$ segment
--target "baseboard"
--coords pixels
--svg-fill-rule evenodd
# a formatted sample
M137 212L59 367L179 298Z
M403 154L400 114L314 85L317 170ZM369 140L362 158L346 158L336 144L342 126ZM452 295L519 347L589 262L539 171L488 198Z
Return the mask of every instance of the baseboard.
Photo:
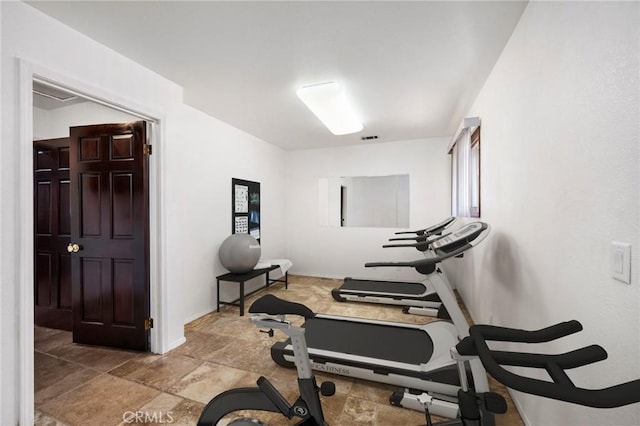
M507 390L519 414L522 419L525 426L530 426L533 424L528 419L525 412L524 411L520 402L516 397L515 393L509 388L507 388Z
M346 277L343 275L335 275L323 273L310 272L306 272L294 271L290 270L289 272L289 276L296 275L294 276L307 277L321 278L334 279L343 279Z
M180 346L186 342L186 338L184 336L179 339L169 344L167 352L168 352Z
M183 325L185 325L200 318L201 317L213 312L218 308L214 306L203 312L190 316L183 321Z

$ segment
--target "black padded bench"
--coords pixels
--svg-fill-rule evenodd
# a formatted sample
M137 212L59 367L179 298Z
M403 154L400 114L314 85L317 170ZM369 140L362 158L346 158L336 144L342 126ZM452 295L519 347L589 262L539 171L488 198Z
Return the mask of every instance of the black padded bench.
M220 305L225 305L238 306L240 310L240 316L244 316L244 309L245 297L250 295L264 288L261 287L247 294L244 293L244 283L265 273L265 287L267 287L271 284L277 282L283 282L286 290L288 287L288 272L285 272L283 279L269 279L269 273L274 270L281 267L278 265L273 265L267 268L257 269L243 274L229 273L217 276L217 312L220 312ZM239 298L231 302L226 302L220 301L220 281L239 283Z

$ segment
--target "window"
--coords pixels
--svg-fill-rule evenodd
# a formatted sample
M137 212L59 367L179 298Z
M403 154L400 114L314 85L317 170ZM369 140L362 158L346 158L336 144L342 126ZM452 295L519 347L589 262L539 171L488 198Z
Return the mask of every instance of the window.
M462 127L454 139L449 151L451 155L451 174L452 190L451 194L452 208L452 215L464 217L480 217L480 121L478 117L464 118Z
M469 208L470 217L479 218L480 216L480 173L481 169L480 162L480 126L471 134L470 151L470 210Z

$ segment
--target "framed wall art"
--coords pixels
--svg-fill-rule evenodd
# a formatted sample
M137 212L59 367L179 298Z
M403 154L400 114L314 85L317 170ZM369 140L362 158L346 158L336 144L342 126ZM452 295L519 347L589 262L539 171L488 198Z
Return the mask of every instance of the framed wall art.
M260 183L236 178L232 178L232 233L247 233L254 237L259 243L261 238L260 225Z

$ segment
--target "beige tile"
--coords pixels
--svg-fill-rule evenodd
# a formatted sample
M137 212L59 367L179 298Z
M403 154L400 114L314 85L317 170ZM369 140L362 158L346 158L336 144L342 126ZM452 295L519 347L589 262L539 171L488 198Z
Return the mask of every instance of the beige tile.
M34 402L37 407L50 400L85 383L101 374L101 373L95 370L39 352L34 352Z
M337 424L352 425L371 425L375 424L377 404L371 401L351 397L347 397L343 411L338 420Z
M297 381L297 377L294 373L294 376L290 378L291 377L280 378L282 377L266 377L278 391L291 403L295 402L295 401L299 396L299 390ZM257 384L254 382L252 384L248 384L245 386L254 386Z
M382 426L396 425L409 426L423 426L426 422L426 418L424 413L419 412L399 407L395 407L390 405L379 404L376 408L376 414L375 425ZM435 422L439 420L445 420L443 419L434 417L432 420Z
M322 406L325 419L330 425L340 425L339 420L344 410L345 406L348 396L344 394L337 393L330 397L321 397Z
M177 354L189 356L197 359L215 361L216 357L216 352L224 348L228 345L234 344L236 339L228 336L221 335L214 333L205 333L193 330L190 330L185 332L186 343L170 352L173 354Z
M192 426L196 424L204 408L204 404L189 400L183 400L171 410L173 420L171 425L188 426Z
M202 361L178 354L169 354L162 356L157 355L149 356L143 356L133 359L109 372L115 376L140 383L161 390L165 390L177 382L183 377L200 366Z
M236 384L241 381L245 383L252 380L254 384L260 375L243 370L227 367L217 364L206 362L185 376L167 390L170 393L184 397L205 404L215 396L224 391L237 387Z
M34 414L34 426L69 426L68 424L61 421L45 414L37 410Z
M211 333L220 336L227 336L232 339L239 337L245 336L248 334L252 336L257 333L257 328L249 322L250 315L246 315L244 316L232 316L216 319L218 320L210 319L207 323L202 325L197 331L204 333Z
M160 397L136 411L129 414L130 417L117 426L141 425L142 426L164 426L168 425L191 426L196 424L205 405L196 402L175 397L180 400L169 409L153 407L147 407L149 404L153 405Z
M128 411L136 411L142 406L156 397L160 392L151 388L112 376L107 374L103 374L81 386L42 405L40 410L45 413L72 425L99 425L111 426L119 424Z
M50 329L36 326L34 329L34 349L43 352L47 352L59 346L72 344L72 336L71 332L60 330Z
M83 345L73 343L57 347L49 351L49 353L63 359L87 366L105 372L110 370L140 355L140 353L109 348Z
M183 399L174 395L166 393L161 393L156 397L141 407L139 411L161 412L159 411L166 412L170 411L183 401Z
M244 335L236 338L234 343L227 346L216 352L214 362L230 367L258 373L262 375L269 376L277 366L271 358L270 351L271 345L278 341L263 334L259 333L257 329L245 329Z

